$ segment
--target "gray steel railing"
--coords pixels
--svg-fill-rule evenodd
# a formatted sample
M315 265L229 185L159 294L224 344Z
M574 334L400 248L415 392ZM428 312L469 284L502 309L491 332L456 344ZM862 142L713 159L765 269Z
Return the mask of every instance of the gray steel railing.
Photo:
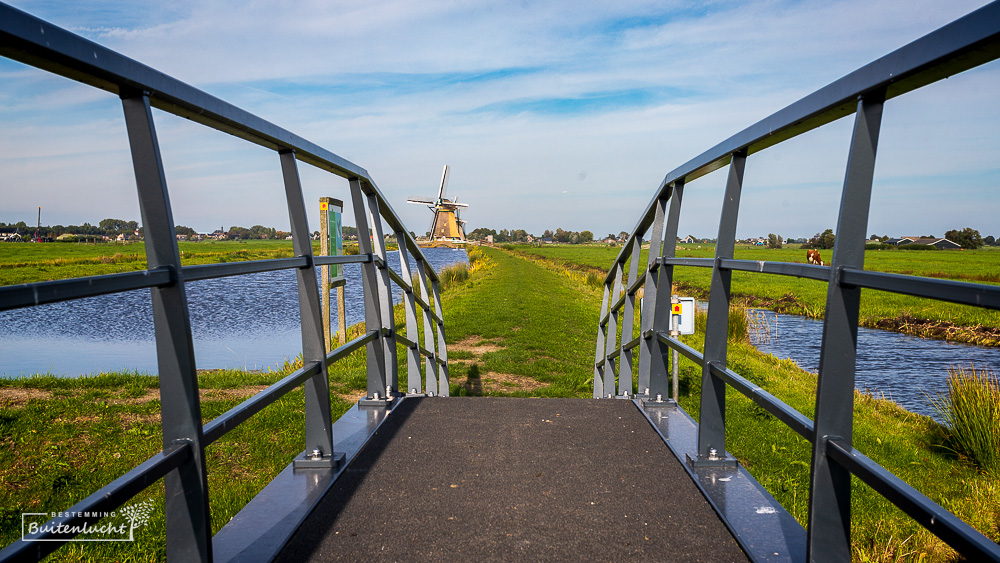
M448 366L438 276L366 170L269 122L108 49L6 5L0 3L0 55L115 93L122 101L138 190L148 267L145 271L39 283L0 288L0 311L146 288L151 291L160 387L163 450L71 508L59 510L73 515L53 519L48 524L77 526L100 519L88 514L112 511L161 478L166 480L166 550L170 560L211 560L211 531L204 451L206 447L299 385L305 385L305 451L294 461L298 467L331 467L337 463L332 432L328 365L366 346L368 378L366 406L388 407L399 392L396 345L404 345L408 360L406 390L444 396L449 395ZM275 151L281 169L293 240L294 258L196 266L181 266L167 186L152 113L154 107ZM191 281L248 274L289 268L296 272L303 346L303 367L203 426L185 285ZM299 160L348 180L361 247L357 256L313 257L305 205L297 167ZM361 264L365 309L365 333L332 351L324 350L316 267L348 263ZM16 541L0 552L0 560L39 560L72 538L45 532L29 539L50 541ZM390 280L403 290L406 336L395 333ZM401 277L387 266L383 221L397 238ZM417 306L422 310L424 343L418 344ZM420 357L425 359L425 377L421 372Z
M726 452L725 391L729 384L813 443L808 531L808 559L818 561L850 560L850 476L855 475L970 560L1000 560L999 546L852 447L856 342L861 288L868 288L1000 310L1000 287L862 270L873 174L883 103L895 97L1000 57L1000 3L992 3L851 73L745 129L666 175L605 279L603 303L597 334L594 376L594 398L640 394L668 396L666 352L676 350L702 367L698 448L693 457L708 456L711 449ZM831 265L823 266L732 259L746 156L854 113L855 119ZM829 283L819 369L815 421L810 419L725 366L732 271L795 276ZM675 258L678 223L684 191L690 182L728 164L729 168L714 259ZM712 274L703 354L668 336L673 267L711 268ZM636 291L644 287L639 337L633 339ZM647 263L640 273L640 249L644 236L650 243ZM633 377L634 350L638 348L638 373ZM628 287L622 282L626 266Z

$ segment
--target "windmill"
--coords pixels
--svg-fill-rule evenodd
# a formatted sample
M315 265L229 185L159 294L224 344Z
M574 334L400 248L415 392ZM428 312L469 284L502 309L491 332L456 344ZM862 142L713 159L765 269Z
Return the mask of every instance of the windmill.
M459 242L464 243L466 239L463 227L465 223L460 217L460 208L467 208L468 204L458 203L457 198L450 200L446 198L446 192L449 173L449 166L445 164L437 199L424 198L411 196L407 199L407 203L421 204L426 205L435 213L430 228L430 237L431 241Z

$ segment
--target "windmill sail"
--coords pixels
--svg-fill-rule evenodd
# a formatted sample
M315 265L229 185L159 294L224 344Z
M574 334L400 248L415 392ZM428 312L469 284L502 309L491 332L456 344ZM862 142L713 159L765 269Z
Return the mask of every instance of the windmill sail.
M449 172L449 166L445 164L444 168L441 182L437 199L440 201L444 198L446 192Z

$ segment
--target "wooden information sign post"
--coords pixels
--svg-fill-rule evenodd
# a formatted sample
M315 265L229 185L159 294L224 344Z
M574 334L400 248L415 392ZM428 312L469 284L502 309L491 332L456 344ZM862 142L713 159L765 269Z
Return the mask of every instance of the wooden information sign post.
M325 346L328 351L332 350L331 327L331 314L330 291L333 286L337 288L338 336L339 345L346 343L346 321L344 288L346 284L346 280L343 275L344 264L335 264L321 269L323 322ZM320 238L321 244L320 255L327 256L333 255L338 256L343 255L342 219L343 201L332 198L320 197Z

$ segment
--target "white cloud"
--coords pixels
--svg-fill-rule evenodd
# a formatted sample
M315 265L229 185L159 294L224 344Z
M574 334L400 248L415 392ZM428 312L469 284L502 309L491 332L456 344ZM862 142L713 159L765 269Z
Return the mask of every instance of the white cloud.
M17 2L19 6L247 109L367 168L413 231L425 229L427 210L403 204L406 196L432 192L445 162L453 166L452 190L471 206L465 215L471 226L520 227L538 233L547 228L616 232L632 227L664 174L734 133L842 75L976 8L981 2L918 2L903 10L890 1L720 2L692 9L684 3L545 2L516 4L498 1L481 3L429 2L187 2L136 4ZM991 98L1000 79L994 65L887 104L878 176L896 186L917 175L987 174L996 158L996 115ZM279 185L275 185L276 157L157 116L169 179L186 224L202 230L232 223L288 225ZM838 125L752 158L740 226L751 234L805 235L832 226L846 154L849 125ZM121 147L125 129L106 126L118 102L104 93L27 73L17 66L0 64L2 117L7 122L0 143L18 154L75 154L90 144L97 155L112 134ZM58 196L77 177L4 164L0 177L4 192L38 173L35 199ZM559 100L586 98L616 92L635 102L596 111L558 112ZM718 203L706 196L706 202L691 205L691 234L714 237ZM912 214L872 214L891 233L904 221L931 222L916 208ZM307 200L323 195L346 197L346 185L333 180L307 193ZM0 202L0 222L31 202L5 195ZM822 216L814 220L804 211L816 201L806 194L822 191ZM103 209L82 204L74 211L99 221ZM691 202L701 189L711 193L707 179L690 184ZM94 106L103 107L93 129L85 127ZM768 199L776 200L794 212L774 214ZM100 177L102 158L95 158L90 176ZM113 176L126 192L130 177ZM996 209L996 199L988 196L983 209ZM969 217L963 206L950 221ZM68 136L61 122L73 123Z

